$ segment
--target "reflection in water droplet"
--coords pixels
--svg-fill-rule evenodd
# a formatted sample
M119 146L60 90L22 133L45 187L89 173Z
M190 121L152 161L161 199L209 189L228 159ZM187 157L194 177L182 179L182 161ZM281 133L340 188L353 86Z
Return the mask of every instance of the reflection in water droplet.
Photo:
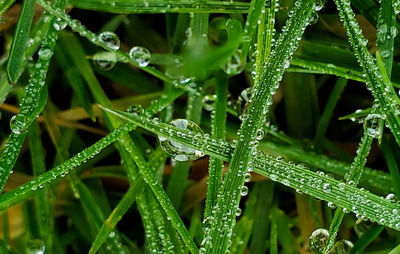
M27 120L25 116L23 115L18 114L13 116L10 121L10 127L12 131L16 134L20 134L26 131L26 120Z
M98 52L100 53L96 53L93 57L93 61L96 67L104 71L106 71L112 69L116 64L116 57L114 53L110 52Z
M41 254L45 253L45 247L44 243L40 240L39 239L36 239L28 241L26 249L26 253L29 254Z
M309 238L309 248L314 252L312 253L318 254L323 253L323 251L326 245L327 241L329 237L329 233L328 230L321 228L319 228L313 232Z
M160 141L162 149L166 152L173 158L178 161L182 161L195 160L203 156L203 153L195 149L186 146L178 142L169 139L164 137L159 136ZM199 126L193 122L185 119L178 119L170 121L170 124L180 129L193 131L195 132L204 133Z
M151 54L148 49L139 46L135 46L130 49L129 54L132 59L135 60L140 67L145 67L150 63L151 55Z
M229 75L236 75L240 73L244 70L245 66L245 64L241 61L241 57L242 51L239 49L223 64L222 69Z
M118 36L115 33L107 31L99 34L99 38L105 45L113 50L118 50L120 47L120 40Z

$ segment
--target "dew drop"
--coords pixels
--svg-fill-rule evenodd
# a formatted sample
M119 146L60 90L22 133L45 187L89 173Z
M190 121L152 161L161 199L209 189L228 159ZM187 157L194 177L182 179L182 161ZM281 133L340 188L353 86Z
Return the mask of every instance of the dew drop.
M54 29L56 29L58 31L62 30L66 27L67 23L62 19L58 17L54 23L53 22Z
M264 136L264 133L263 128L262 130L261 128L257 130L257 134L256 138L258 141L262 140Z
M206 95L205 97L204 95L203 104L203 108L208 111L210 111L214 110L216 97L215 95Z
M319 228L314 231L309 238L309 248L315 253L323 253L323 251L327 243L328 237L329 239L329 234L328 230L321 228Z
M240 190L240 195L242 196L246 196L248 193L248 187L246 186L242 186Z
M332 187L329 183L325 183L323 186L323 191L326 193L330 193L332 189Z
M107 31L99 34L99 39L109 48L113 50L118 50L120 47L120 40L118 36L115 33Z
M29 240L26 247L27 248L26 251L27 254L41 254L45 253L45 247L44 242L38 239L33 239L35 240Z
M151 54L148 49L139 46L135 46L131 48L129 52L129 56L134 60L135 60L140 67L145 67L150 63L151 55Z
M387 200L393 203L396 203L398 200L395 194L391 193L386 196L386 200Z
M18 114L13 116L10 121L10 127L13 132L18 135L26 131L26 117L23 115Z
M130 106L127 110L128 113L137 114L143 114L144 112L144 110L140 104L133 104L135 105Z
M250 173L246 173L245 176L244 181L246 182L250 182L251 181L251 177L252 177Z
M353 247L353 243L351 241L345 240L338 240L334 245L329 251L330 254L348 254Z
M116 57L114 53L110 52L98 52L100 53L96 53L93 57L93 61L96 67L100 69L100 70L107 71L113 68L116 64Z
M237 216L240 216L242 212L241 208L238 207L235 212L236 217Z
M242 51L239 49L223 64L222 68L226 74L227 73L229 75L236 75L240 73L244 70L245 65L244 64L241 60Z
M160 144L161 144L161 148L173 158L178 161L184 161L195 160L204 155L195 149L186 146L178 142L169 139L164 137L159 136ZM200 133L204 133L199 126L193 122L185 119L176 119L168 123L180 129L188 130Z

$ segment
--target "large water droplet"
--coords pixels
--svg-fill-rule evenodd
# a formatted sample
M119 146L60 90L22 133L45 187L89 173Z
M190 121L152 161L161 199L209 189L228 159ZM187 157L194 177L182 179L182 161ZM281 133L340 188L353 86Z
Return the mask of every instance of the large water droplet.
M229 75L236 75L240 73L244 70L245 65L244 64L241 60L242 51L239 49L223 64L222 69Z
M151 55L151 54L148 49L139 46L135 46L130 49L129 54L132 59L135 60L140 67L145 67L150 63Z
M162 149L166 152L173 158L178 161L184 161L195 160L203 156L203 153L195 149L186 146L178 142L159 136L160 141ZM195 132L204 133L199 126L193 122L185 119L178 119L170 121L170 124L180 129L193 131Z
M323 251L326 245L329 235L329 234L328 230L321 228L319 228L313 232L309 238L309 246L313 253L318 254L323 253Z
M351 241L345 240L339 240L334 244L333 248L329 250L329 254L348 254L353 247L353 243Z
M99 34L99 38L107 47L112 49L113 50L118 50L120 47L120 40L118 36L115 33L107 31Z
M62 30L66 27L67 23L62 19L61 18L57 18L55 22L53 24L54 28L58 31Z
M386 196L386 200L387 200L393 203L396 203L398 200L395 194L391 193L390 193Z
M320 11L323 7L323 0L316 0L314 10L316 11Z
M26 253L29 254L43 254L45 251L45 247L44 243L40 240L38 239L34 239L36 240L32 240L28 241L27 246Z
M382 118L382 116L378 114L369 114L365 119L365 130L367 134L368 135L374 138L375 138L379 139L381 134L380 129L379 122Z
M18 114L13 116L10 121L10 127L12 131L16 134L20 134L26 131L26 117L22 115Z
M116 64L116 57L114 53L110 52L98 52L100 53L96 53L93 57L93 61L96 67L104 71L106 71L112 69Z
M127 110L128 113L137 114L143 114L144 112L144 110L140 104L133 104L135 105L130 106Z
M240 195L242 196L246 196L248 193L248 187L246 186L242 186L240 190Z

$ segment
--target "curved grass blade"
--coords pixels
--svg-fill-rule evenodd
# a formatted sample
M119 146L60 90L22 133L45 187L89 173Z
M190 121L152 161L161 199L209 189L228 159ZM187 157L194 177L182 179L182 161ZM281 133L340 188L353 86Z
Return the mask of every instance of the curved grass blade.
M283 161L280 157L276 158L257 151L253 156L254 160L254 171L273 180L281 183L294 189L298 189L304 193L325 201L333 203L366 218L397 230L400 230L400 215L391 213L393 209L400 209L399 205L391 202L381 197L371 193L341 182L330 177L307 170L302 164L296 166L290 163ZM186 146L202 151L206 154L220 158L226 161L230 161L233 153L233 149L229 143L197 133L176 128L170 125L153 121L144 117L110 109L105 110L150 131L156 134L178 142Z
M222 3L219 1L195 1L191 0L179 1L170 0L162 1L150 1L142 2L144 1L119 0L111 2L106 2L99 0L87 0L83 1L77 0L70 0L69 2L75 7L88 10L104 11L105 12L131 14L138 13L142 14L145 13L247 13L249 8L249 4L242 2L231 2L228 4Z
M36 0L24 0L23 3L15 33L12 44L7 66L7 71L10 84L12 85L16 83L23 70L23 63L26 50L28 45L29 33L31 28L33 17L35 5Z
M2 17L4 13L8 10L15 1L16 0L6 0L1 3L0 4L0 22L2 21Z
M397 113L399 104L399 100L390 83L384 82L383 77L386 75L378 67L375 60L369 52L366 46L367 41L362 34L350 5L350 1L346 0L335 0L341 18L342 18L352 46L354 48L356 56L366 76L367 84L373 95L377 99L381 113L385 116L387 125L393 134L398 144L400 145L400 119Z

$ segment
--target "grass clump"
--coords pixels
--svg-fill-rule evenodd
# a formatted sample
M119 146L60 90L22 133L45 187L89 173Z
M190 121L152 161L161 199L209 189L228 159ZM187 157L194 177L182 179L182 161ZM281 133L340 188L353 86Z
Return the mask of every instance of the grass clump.
M398 3L391 1L308 0L292 1L194 1L134 0L28 1L4 1L0 4L1 22L0 99L2 103L0 165L1 253L296 253L397 253L400 226L399 185L400 103L397 92L399 86L397 25Z

